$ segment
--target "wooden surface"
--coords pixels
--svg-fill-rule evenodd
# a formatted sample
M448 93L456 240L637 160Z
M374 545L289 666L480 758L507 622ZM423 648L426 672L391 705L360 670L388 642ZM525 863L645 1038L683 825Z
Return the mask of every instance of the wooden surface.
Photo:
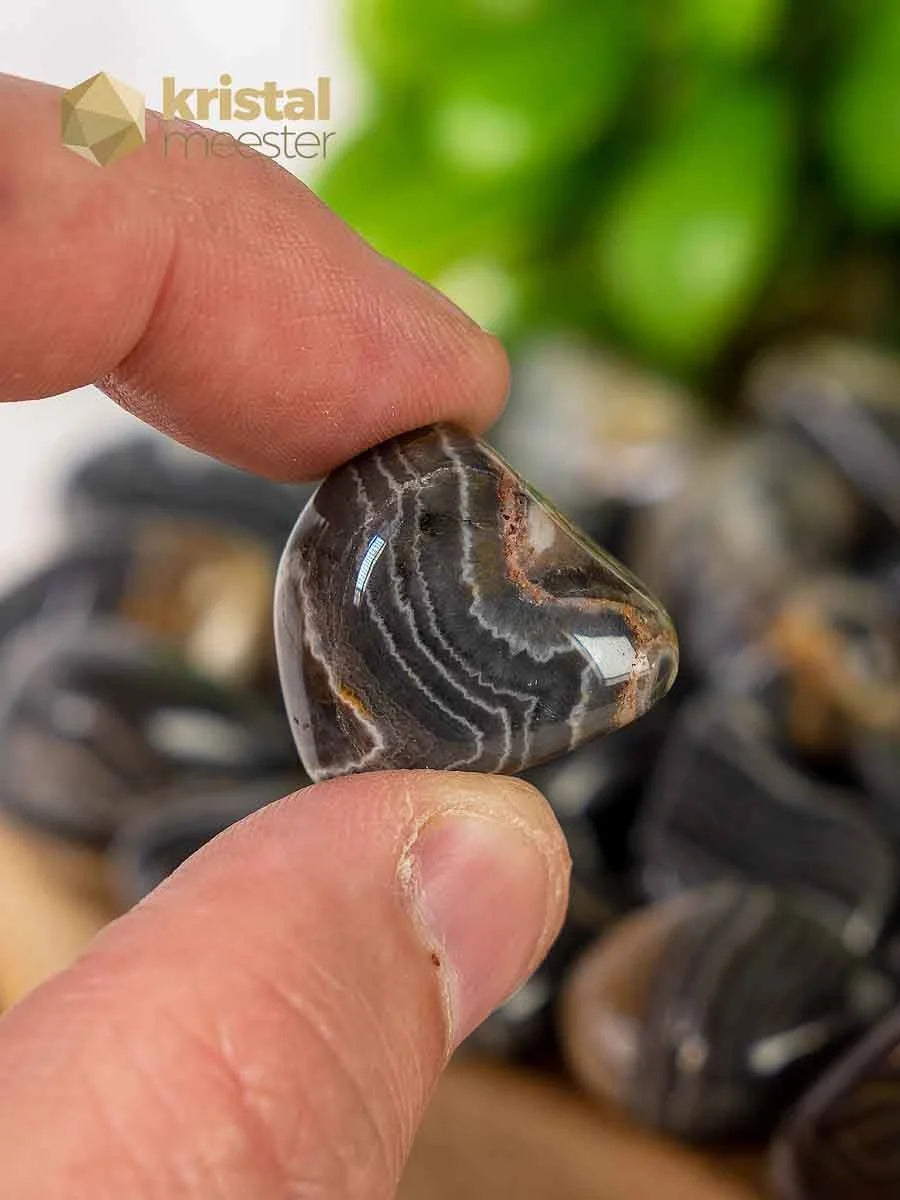
M48 977L70 964L98 931L116 915L116 907L105 885L105 871L102 857L93 851L75 848L53 838L41 836L6 818L0 820L0 1011L8 1007Z
M555 1082L497 1068L469 1065L452 1067L436 1095L410 1161L399 1200L763 1200L762 1169L759 1162L736 1156L713 1158L651 1136L606 1113Z

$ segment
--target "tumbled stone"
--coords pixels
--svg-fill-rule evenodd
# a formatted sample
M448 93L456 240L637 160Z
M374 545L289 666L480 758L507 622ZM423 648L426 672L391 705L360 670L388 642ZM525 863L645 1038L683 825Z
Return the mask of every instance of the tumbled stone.
M702 450L704 435L695 398L679 386L582 339L559 335L535 340L518 354L513 368L512 398L496 430L497 445L534 485L568 513L580 526L607 545L626 524L628 515L636 509L665 502L682 489Z
M260 541L244 533L170 520L145 523L128 532L120 528L74 543L65 553L25 578L0 598L0 640L38 618L71 627L99 615L122 617L148 631L171 640L194 667L226 682L259 685L269 689L274 675L274 649L271 624L271 601L275 567L274 555Z
M170 790L141 796L141 811L127 818L117 832L109 851L117 893L125 907L134 904L160 884L188 858L224 830L260 808L302 788L309 782L300 771L236 784L232 783L210 788L183 779Z
M875 581L856 576L831 574L799 584L786 596L766 636L766 645L778 664L785 693L785 715L793 743L808 752L833 753L846 748L864 735L900 733L900 618L888 590Z
M773 889L724 883L640 911L626 918L582 957L566 986L560 1010L566 1060L574 1076L590 1092L620 1105L640 1122L690 1139L741 1136L762 1131L846 1042L887 1010L895 994L890 980L849 952L811 908Z
M102 448L80 462L67 481L64 498L67 516L76 526L105 529L137 526L174 520L182 524L231 530L255 537L278 553L293 526L298 509L313 491L309 484L283 484L264 479L225 464L160 436L144 435Z
M783 1127L772 1149L772 1174L777 1200L895 1200L900 1194L900 1011L895 1010L840 1060L816 1083Z
M287 710L305 768L316 779L364 769L427 767L513 773L575 747L589 737L621 727L645 713L670 687L677 668L677 643L664 610L626 569L584 537L534 492L489 446L450 426L433 426L385 442L331 473L305 508L286 547L276 583L276 647Z
M771 677L761 696L777 720L785 739L809 769L853 784L857 806L891 840L896 854L900 844L900 607L882 573L865 576L833 573L804 581L786 595L760 647Z
M900 544L894 542L889 553L885 554L876 571L876 579L887 590L896 611L900 613Z
M626 727L616 737L593 740L561 758L536 766L523 776L543 793L561 821L584 813L592 820L626 796L633 796L645 783L649 765L654 761L674 711L679 687L677 682L672 692L643 719Z
M272 593L277 559L302 507L313 491L312 485L277 483L224 464L160 436L145 434L96 450L77 465L67 480L64 497L67 519L81 541L116 548L124 561L116 603L103 605L100 611L114 611L145 628L173 639L192 664L226 682L258 687L275 696L278 692L271 618Z
M37 620L5 644L0 662L0 806L30 823L70 839L101 844L108 842L126 818L145 809L147 796L175 785L193 786L202 781L209 787L291 768L295 760L290 740L276 711L238 690L224 687L190 668L169 645L121 622L99 620L75 629Z
M724 663L763 634L786 589L809 572L829 563L855 545L863 530L863 508L854 491L835 468L804 443L782 430L769 430L742 437L711 455L672 503L649 515L635 540L637 569L668 605L678 626L686 665L716 679Z
M853 762L864 786L869 809L873 820L891 840L896 853L900 859L900 726L892 731L880 733L869 733L858 738L853 748Z
M613 738L596 739L565 755L524 772L522 776L545 796L566 835L572 856L573 879L582 880L588 888L596 878L606 895L612 877L624 878L632 863L631 838L647 775L657 752L662 728L658 713L668 710L671 697L667 697L648 717L624 729Z
M865 817L865 798L810 777L781 754L773 714L751 699L711 693L686 703L675 719L647 791L636 844L642 880L646 893L657 900L730 876L791 889L813 898L850 949L869 950L882 930L894 903L897 883L897 863L887 838Z
M89 621L95 613L114 611L124 593L132 559L131 545L118 540L106 540L101 544L77 544L18 581L0 596L0 645L38 619L53 625L66 625L70 628Z
M116 612L143 628L173 640L193 667L226 682L264 685L274 679L274 660L271 611L275 564L265 545L245 534L195 526L173 521L142 525L129 540L133 549Z
M865 344L819 337L801 344L781 348L764 356L751 373L748 391L757 411L801 432L821 453L835 463L895 530L900 530L900 358Z

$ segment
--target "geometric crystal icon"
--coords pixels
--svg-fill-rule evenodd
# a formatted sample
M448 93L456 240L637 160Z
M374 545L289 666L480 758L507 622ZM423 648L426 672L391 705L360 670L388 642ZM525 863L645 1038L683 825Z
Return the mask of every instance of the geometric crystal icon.
M109 165L145 142L145 113L144 98L141 93L101 71L65 93L61 97L62 143L77 154L100 166Z
M670 689L679 658L674 630L662 607L630 572L568 523L487 444L454 427L437 425L390 439L333 471L306 505L285 550L276 585L276 648L287 711L304 767L314 780L361 770L428 768L514 774L640 718Z

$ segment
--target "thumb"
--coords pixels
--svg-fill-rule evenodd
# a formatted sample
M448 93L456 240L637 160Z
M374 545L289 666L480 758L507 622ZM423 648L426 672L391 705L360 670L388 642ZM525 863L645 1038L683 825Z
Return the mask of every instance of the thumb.
M306 1196L324 1200L391 1197L430 1093L450 1050L524 979L547 951L565 912L568 858L560 830L537 792L518 780L429 771L348 777L308 789L255 814L209 844L141 905L106 930L77 964L45 985L0 1021L0 1194L29 1197L231 1198Z

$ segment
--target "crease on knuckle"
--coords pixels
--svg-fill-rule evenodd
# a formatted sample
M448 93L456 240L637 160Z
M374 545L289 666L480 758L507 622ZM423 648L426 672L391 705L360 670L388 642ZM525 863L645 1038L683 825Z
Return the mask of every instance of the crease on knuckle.
M278 1160L275 1146L254 1108L246 1103L243 1082L212 1040L195 1029L173 1005L156 1011L152 1038L135 1037L126 1012L107 1023L102 1032L102 1044L87 1062L101 1065L85 1072L82 1091L91 1114L91 1126L102 1133L103 1161L111 1175L102 1182L111 1194L127 1194L136 1200L160 1196L222 1200L246 1193L278 1197L291 1195L285 1165ZM103 1064L116 1064L113 1074ZM127 1193L118 1184L127 1181Z
M244 1011L266 1011L266 1024L281 1034L280 1044L297 1050L296 1067L273 1080L252 1046L253 1031L234 1023L220 1024L217 1037L218 1052L227 1060L240 1092L242 1106L270 1129L269 1114L286 1103L293 1108L288 1124L293 1128L279 1150L279 1158L291 1184L291 1195L311 1200L319 1195L357 1197L378 1195L377 1185L392 1186L399 1176L415 1120L402 1103L403 1089L387 1059L387 1079L380 1066L385 1062L384 1037L378 1016L359 991L312 962L306 971L307 986L300 995L266 974L245 974L255 1000L242 1006ZM363 1074L360 1047L378 1043L376 1088ZM317 1092L296 1079L297 1069L313 1063ZM364 1059L372 1068L371 1054Z
M170 227L170 242L159 278L136 337L120 356L115 366L106 374L96 381L96 385L117 402L137 415L161 428L165 428L165 410L154 397L148 395L136 382L140 375L140 365L159 328L164 322L170 311L181 257L181 245L177 223L171 222Z

